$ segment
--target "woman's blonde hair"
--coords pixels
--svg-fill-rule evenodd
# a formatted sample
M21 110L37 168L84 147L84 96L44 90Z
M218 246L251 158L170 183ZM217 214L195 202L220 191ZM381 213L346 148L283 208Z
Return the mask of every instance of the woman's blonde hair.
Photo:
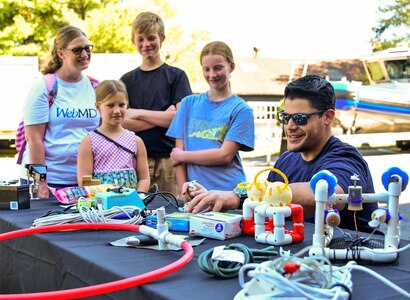
M105 80L100 83L96 89L96 102L97 104L102 103L108 100L114 96L119 92L124 94L127 101L128 103L128 96L126 88L123 82L122 81L114 80Z
M66 48L71 41L78 37L82 36L87 37L82 30L76 27L68 25L59 29L53 43L50 48L50 54L43 64L41 68L41 72L43 75L51 73L55 73L62 65L62 61L58 54L58 50L61 49Z

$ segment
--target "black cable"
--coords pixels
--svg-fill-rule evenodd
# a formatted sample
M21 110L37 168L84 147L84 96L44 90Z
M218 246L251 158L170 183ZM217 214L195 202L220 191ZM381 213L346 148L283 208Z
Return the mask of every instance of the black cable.
M349 295L349 298L347 299L351 300L352 298L352 292L349 288L349 287L344 284L340 283L336 283L332 285L328 288L331 289L334 287L339 286L343 288Z
M154 198L158 196L162 198L166 201L169 202L165 206L166 208L169 204L170 205L174 206L177 210L181 207L177 199L172 193L168 192L157 192L147 195L143 200L145 206L148 206L154 199Z
M278 251L273 251L274 247L270 246L263 249L253 249L239 243L236 243L225 246L224 250L226 249L239 251L244 253L245 260L243 264L238 262L226 261L213 260L212 256L214 248L209 249L205 251L199 256L198 260L198 264L201 269L207 273L224 279L231 278L238 276L240 268L245 264L252 263L258 260L261 261L265 261L270 259L274 256L278 255Z
M46 217L51 215L66 214L71 213L67 211L71 209L71 208L75 206L76 205L68 205L68 206L61 210L49 210L41 216L38 218L41 218Z

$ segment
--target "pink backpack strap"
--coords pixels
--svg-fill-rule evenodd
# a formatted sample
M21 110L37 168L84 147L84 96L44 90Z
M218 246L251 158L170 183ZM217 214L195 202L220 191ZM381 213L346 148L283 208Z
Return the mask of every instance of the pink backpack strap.
M93 88L96 89L98 85L100 82L96 79L90 76L87 76Z
M49 106L50 108L53 103L57 94L58 87L57 84L57 78L55 74L56 73L49 73L44 76L45 81L48 94L48 98Z
M45 77L47 91L53 90L52 89L52 88L57 78L56 77L55 73L50 73L45 75L44 74L44 79Z

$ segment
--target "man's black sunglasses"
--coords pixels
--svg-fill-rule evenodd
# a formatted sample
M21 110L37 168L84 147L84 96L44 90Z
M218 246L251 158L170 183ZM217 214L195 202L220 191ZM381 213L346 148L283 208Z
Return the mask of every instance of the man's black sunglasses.
M87 45L84 47L76 47L71 49L67 48L66 49L73 52L74 54L78 56L84 51L87 53L91 53L92 49L93 49L93 45Z
M307 125L308 121L308 120L311 116L319 114L319 115L323 114L326 110L322 110L310 113L298 113L292 114L286 113L282 110L277 113L279 122L282 124L287 125L291 117L293 121L296 125L301 126Z

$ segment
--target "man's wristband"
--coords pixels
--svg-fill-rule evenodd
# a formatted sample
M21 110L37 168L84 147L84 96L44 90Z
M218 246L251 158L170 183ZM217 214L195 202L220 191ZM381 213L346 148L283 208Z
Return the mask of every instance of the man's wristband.
M233 191L239 198L240 200L240 204L238 208L238 209L242 209L244 201L246 200L248 196L247 195L247 190L245 189L236 187Z

